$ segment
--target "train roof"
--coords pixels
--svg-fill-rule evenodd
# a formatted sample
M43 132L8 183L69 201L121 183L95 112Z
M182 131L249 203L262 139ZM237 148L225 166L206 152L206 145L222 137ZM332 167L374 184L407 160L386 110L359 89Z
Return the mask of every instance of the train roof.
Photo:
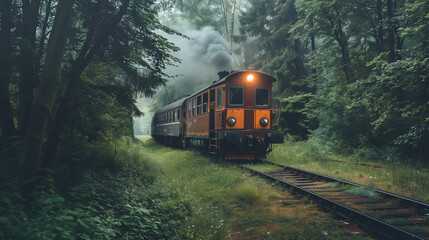
M243 74L250 73L255 73L263 75L269 77L267 78L273 82L277 81L276 80L276 78L269 74L258 71L250 70L243 70L239 71L233 71L228 75L221 79L212 83L212 84L205 88L204 88L189 96L186 98L190 98L208 89L227 82L230 78Z
M262 72L250 70L246 70L242 71L234 71L230 73L230 74L219 80L214 82L210 85L208 87L204 88L189 96L189 95L182 98L178 100L159 109L155 114L161 113L169 110L174 108L181 107L186 100L194 96L199 94L204 91L208 89L224 83L228 81L230 78L235 77L242 74L251 73L255 73L263 75L273 82L277 81L276 80L274 76Z
M189 96L186 96L182 98L161 108L154 114L156 114L167 111L171 109L178 108L176 107L181 107L187 98L189 98Z

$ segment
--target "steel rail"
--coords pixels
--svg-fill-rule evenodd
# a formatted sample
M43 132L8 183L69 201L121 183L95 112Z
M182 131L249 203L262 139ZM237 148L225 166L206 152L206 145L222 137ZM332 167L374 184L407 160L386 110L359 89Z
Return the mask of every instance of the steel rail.
M270 181L278 183L286 187L292 188L292 190L303 195L309 196L313 200L320 203L324 207L336 212L339 215L351 220L356 223L369 229L376 234L385 238L390 239L412 239L425 240L417 235L396 227L390 224L375 218L371 216L324 197L316 193L312 192L293 184L267 174L242 165L237 165L241 168L251 172L252 173L261 176Z
M385 197L395 200L399 200L403 204L410 207L417 207L417 210L420 215L424 215L429 214L429 204L427 203L412 199L399 195L389 192L370 187L355 183L344 180L339 179L316 173L287 166L267 161L262 162L282 167L286 170L291 170L299 173L303 173L309 176L313 176L314 178L337 182L344 184L351 185L358 187L362 187L373 191L383 195Z

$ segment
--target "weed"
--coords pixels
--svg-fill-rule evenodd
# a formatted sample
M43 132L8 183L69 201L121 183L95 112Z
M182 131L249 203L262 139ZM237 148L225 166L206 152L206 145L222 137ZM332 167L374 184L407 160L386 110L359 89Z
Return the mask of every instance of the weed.
M360 196L372 199L379 199L380 197L380 195L372 190L367 188L361 187L354 187L350 189L345 192L353 195Z
M326 183L318 185L318 187L330 187L334 188L338 186L339 185L338 182L329 182L327 183Z
M280 195L276 193L272 193L268 195L268 199L271 200L278 200L280 196Z
M236 186L230 193L233 203L234 203L240 207L246 209L248 209L261 202L263 194L262 191L259 186L256 185L251 183L246 182Z

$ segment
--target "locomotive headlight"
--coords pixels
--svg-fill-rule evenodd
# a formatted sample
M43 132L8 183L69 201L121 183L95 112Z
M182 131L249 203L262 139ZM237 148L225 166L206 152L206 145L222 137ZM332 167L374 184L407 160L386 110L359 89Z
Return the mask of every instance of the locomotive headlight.
M255 77L251 74L250 73L247 77L247 81L250 82L252 82L254 78Z
M233 126L236 124L236 119L233 117L229 117L227 120L227 124L232 127Z
M262 117L260 120L260 125L265 127L269 124L269 120L265 117Z

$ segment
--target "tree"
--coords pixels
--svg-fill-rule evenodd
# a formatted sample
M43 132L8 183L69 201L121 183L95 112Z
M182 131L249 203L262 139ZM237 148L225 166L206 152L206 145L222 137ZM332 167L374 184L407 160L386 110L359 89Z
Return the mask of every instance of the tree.
M277 107L283 108L283 118L286 119L282 125L284 130L291 134L305 138L308 133L306 123L306 115L300 110L308 99L308 94L312 90L302 81L307 75L307 71L304 66L303 56L305 51L303 42L293 36L290 31L298 19L297 13L295 7L295 1L291 0L282 0L269 2L256 0L250 1L251 6L248 10L241 13L240 22L242 26L240 30L254 38L243 44L244 55L248 56L245 63L248 67L257 69L275 75L278 80L273 88L274 102ZM302 94L302 98L294 96Z
M74 0L63 0L58 5L54 23L47 47L46 60L42 76L34 102L29 116L31 120L28 124L26 128L24 147L24 151L21 160L22 173L24 177L34 176L39 167L44 135L46 131L50 114L54 105L59 88L61 76L62 59L63 59L67 37L67 32Z
M67 28L61 14L66 14L62 11L63 2L59 3L56 10L55 23L61 20L63 26L60 31L54 25L50 33L43 73L32 110L31 117L25 136L25 146L22 158L22 170L25 177L34 175L41 164L45 167L51 167L54 161L59 138L64 121L74 96L83 86L83 80L82 75L90 64L96 62L109 65L111 69L121 74L114 74L104 83L99 83L97 87L111 93L120 100L123 91L128 92L128 96L139 93L151 96L157 86L164 83L164 75L162 71L166 65L178 60L169 53L178 49L163 37L157 34L155 30L159 29L170 34L180 34L162 25L156 19L152 1L142 1L125 0L113 2L98 1L92 2L77 0L73 8L69 6L70 12L68 17L72 23ZM131 107L129 114L139 113L138 109ZM67 30L71 33L68 38L64 37ZM135 106L128 101L125 105L130 106ZM43 163L40 158L43 151L44 157ZM68 39L69 43L66 48L64 42ZM61 54L62 47L65 54ZM47 137L46 143L43 137Z
M13 27L12 14L12 0L5 0L0 3L1 26L0 24L0 125L2 133L3 141L6 142L8 138L15 134L15 127L13 121L13 117L12 108L10 103L9 84L12 77L12 45L11 32Z

